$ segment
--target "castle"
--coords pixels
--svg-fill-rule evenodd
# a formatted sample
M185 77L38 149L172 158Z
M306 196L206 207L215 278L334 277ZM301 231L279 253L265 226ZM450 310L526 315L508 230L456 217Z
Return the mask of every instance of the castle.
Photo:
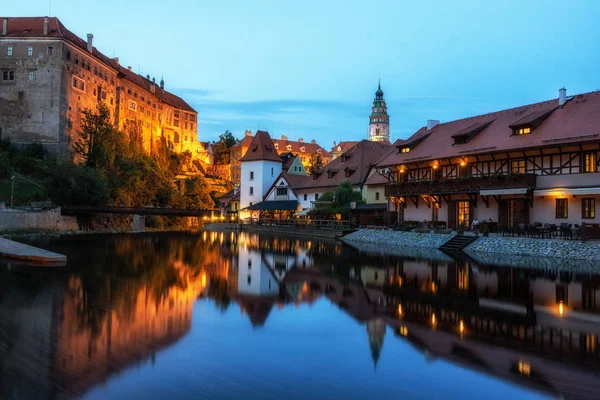
M109 58L93 46L93 35L88 33L86 41L72 33L56 17L28 17L24 18L1 18L0 47L0 139L10 139L15 144L41 143L50 151L67 153L74 142L78 142L82 111L86 109L94 110L101 101L109 108L112 121L117 129L124 131L134 129L142 135L144 148L150 153L162 138L174 152L190 151L194 159L210 163L210 154L207 144L198 141L198 112L182 99L164 89L164 79L158 83L148 75L144 77L120 65L118 58Z

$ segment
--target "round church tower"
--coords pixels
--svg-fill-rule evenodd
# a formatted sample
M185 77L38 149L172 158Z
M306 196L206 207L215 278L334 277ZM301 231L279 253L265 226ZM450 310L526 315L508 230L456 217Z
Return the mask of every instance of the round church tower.
M389 132L389 116L387 113L387 106L384 98L384 94L379 83L378 89L376 92L372 107L372 114L370 115L369 140L379 142L389 142L390 137Z

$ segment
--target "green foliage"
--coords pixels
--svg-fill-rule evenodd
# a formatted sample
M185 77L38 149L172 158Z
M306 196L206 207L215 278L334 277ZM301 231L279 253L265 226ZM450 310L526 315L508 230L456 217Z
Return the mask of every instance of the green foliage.
M118 144L123 144L121 139L118 143L110 139L115 139L115 130L110 118L110 112L108 108L104 103L100 102L96 108L97 112L87 109L83 111L84 117L81 122L82 128L80 132L81 138L74 146L75 151L81 158L87 166L95 168L103 168L108 166L114 156L116 149L124 149Z
M340 212L344 212L350 209L350 203L355 201L358 205L364 203L361 193L354 190L351 183L347 181L343 181L335 190L334 205L335 210Z
M54 203L62 205L100 205L107 203L109 195L109 190L107 181L93 168L83 165L77 165L68 160L60 160L57 161L49 175L47 183L47 190L48 194Z
M236 142L235 138L231 132L227 130L223 134L219 136L219 141L213 143L213 147L214 163L217 165L221 165L228 164L230 160L230 148L234 146Z
M324 162L320 154L316 153L314 153L311 155L309 168L307 169L307 173L310 175L324 167Z

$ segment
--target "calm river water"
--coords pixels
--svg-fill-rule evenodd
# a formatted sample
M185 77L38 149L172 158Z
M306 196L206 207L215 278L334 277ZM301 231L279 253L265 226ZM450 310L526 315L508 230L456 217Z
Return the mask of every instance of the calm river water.
M244 234L204 232L196 234L89 235L16 239L68 255L68 266L56 268L28 266L0 261L0 399L381 399L467 399L600 398L600 357L598 341L600 330L600 274L559 272L552 268L533 268L516 261L513 266L461 257L456 259L438 251L403 250L386 256L376 248L358 248L336 242Z

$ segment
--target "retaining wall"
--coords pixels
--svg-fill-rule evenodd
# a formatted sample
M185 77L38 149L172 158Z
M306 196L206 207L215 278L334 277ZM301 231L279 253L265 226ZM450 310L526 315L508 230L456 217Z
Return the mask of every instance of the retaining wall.
M37 212L24 212L12 210L8 211L6 210L0 211L0 231L38 230L56 230L60 231L73 230L78 230L76 217L61 216L60 209L53 210Z
M453 237L456 233L446 234L424 233L384 230L362 229L342 237L345 242L361 242L374 243L389 246L398 246L437 249Z

